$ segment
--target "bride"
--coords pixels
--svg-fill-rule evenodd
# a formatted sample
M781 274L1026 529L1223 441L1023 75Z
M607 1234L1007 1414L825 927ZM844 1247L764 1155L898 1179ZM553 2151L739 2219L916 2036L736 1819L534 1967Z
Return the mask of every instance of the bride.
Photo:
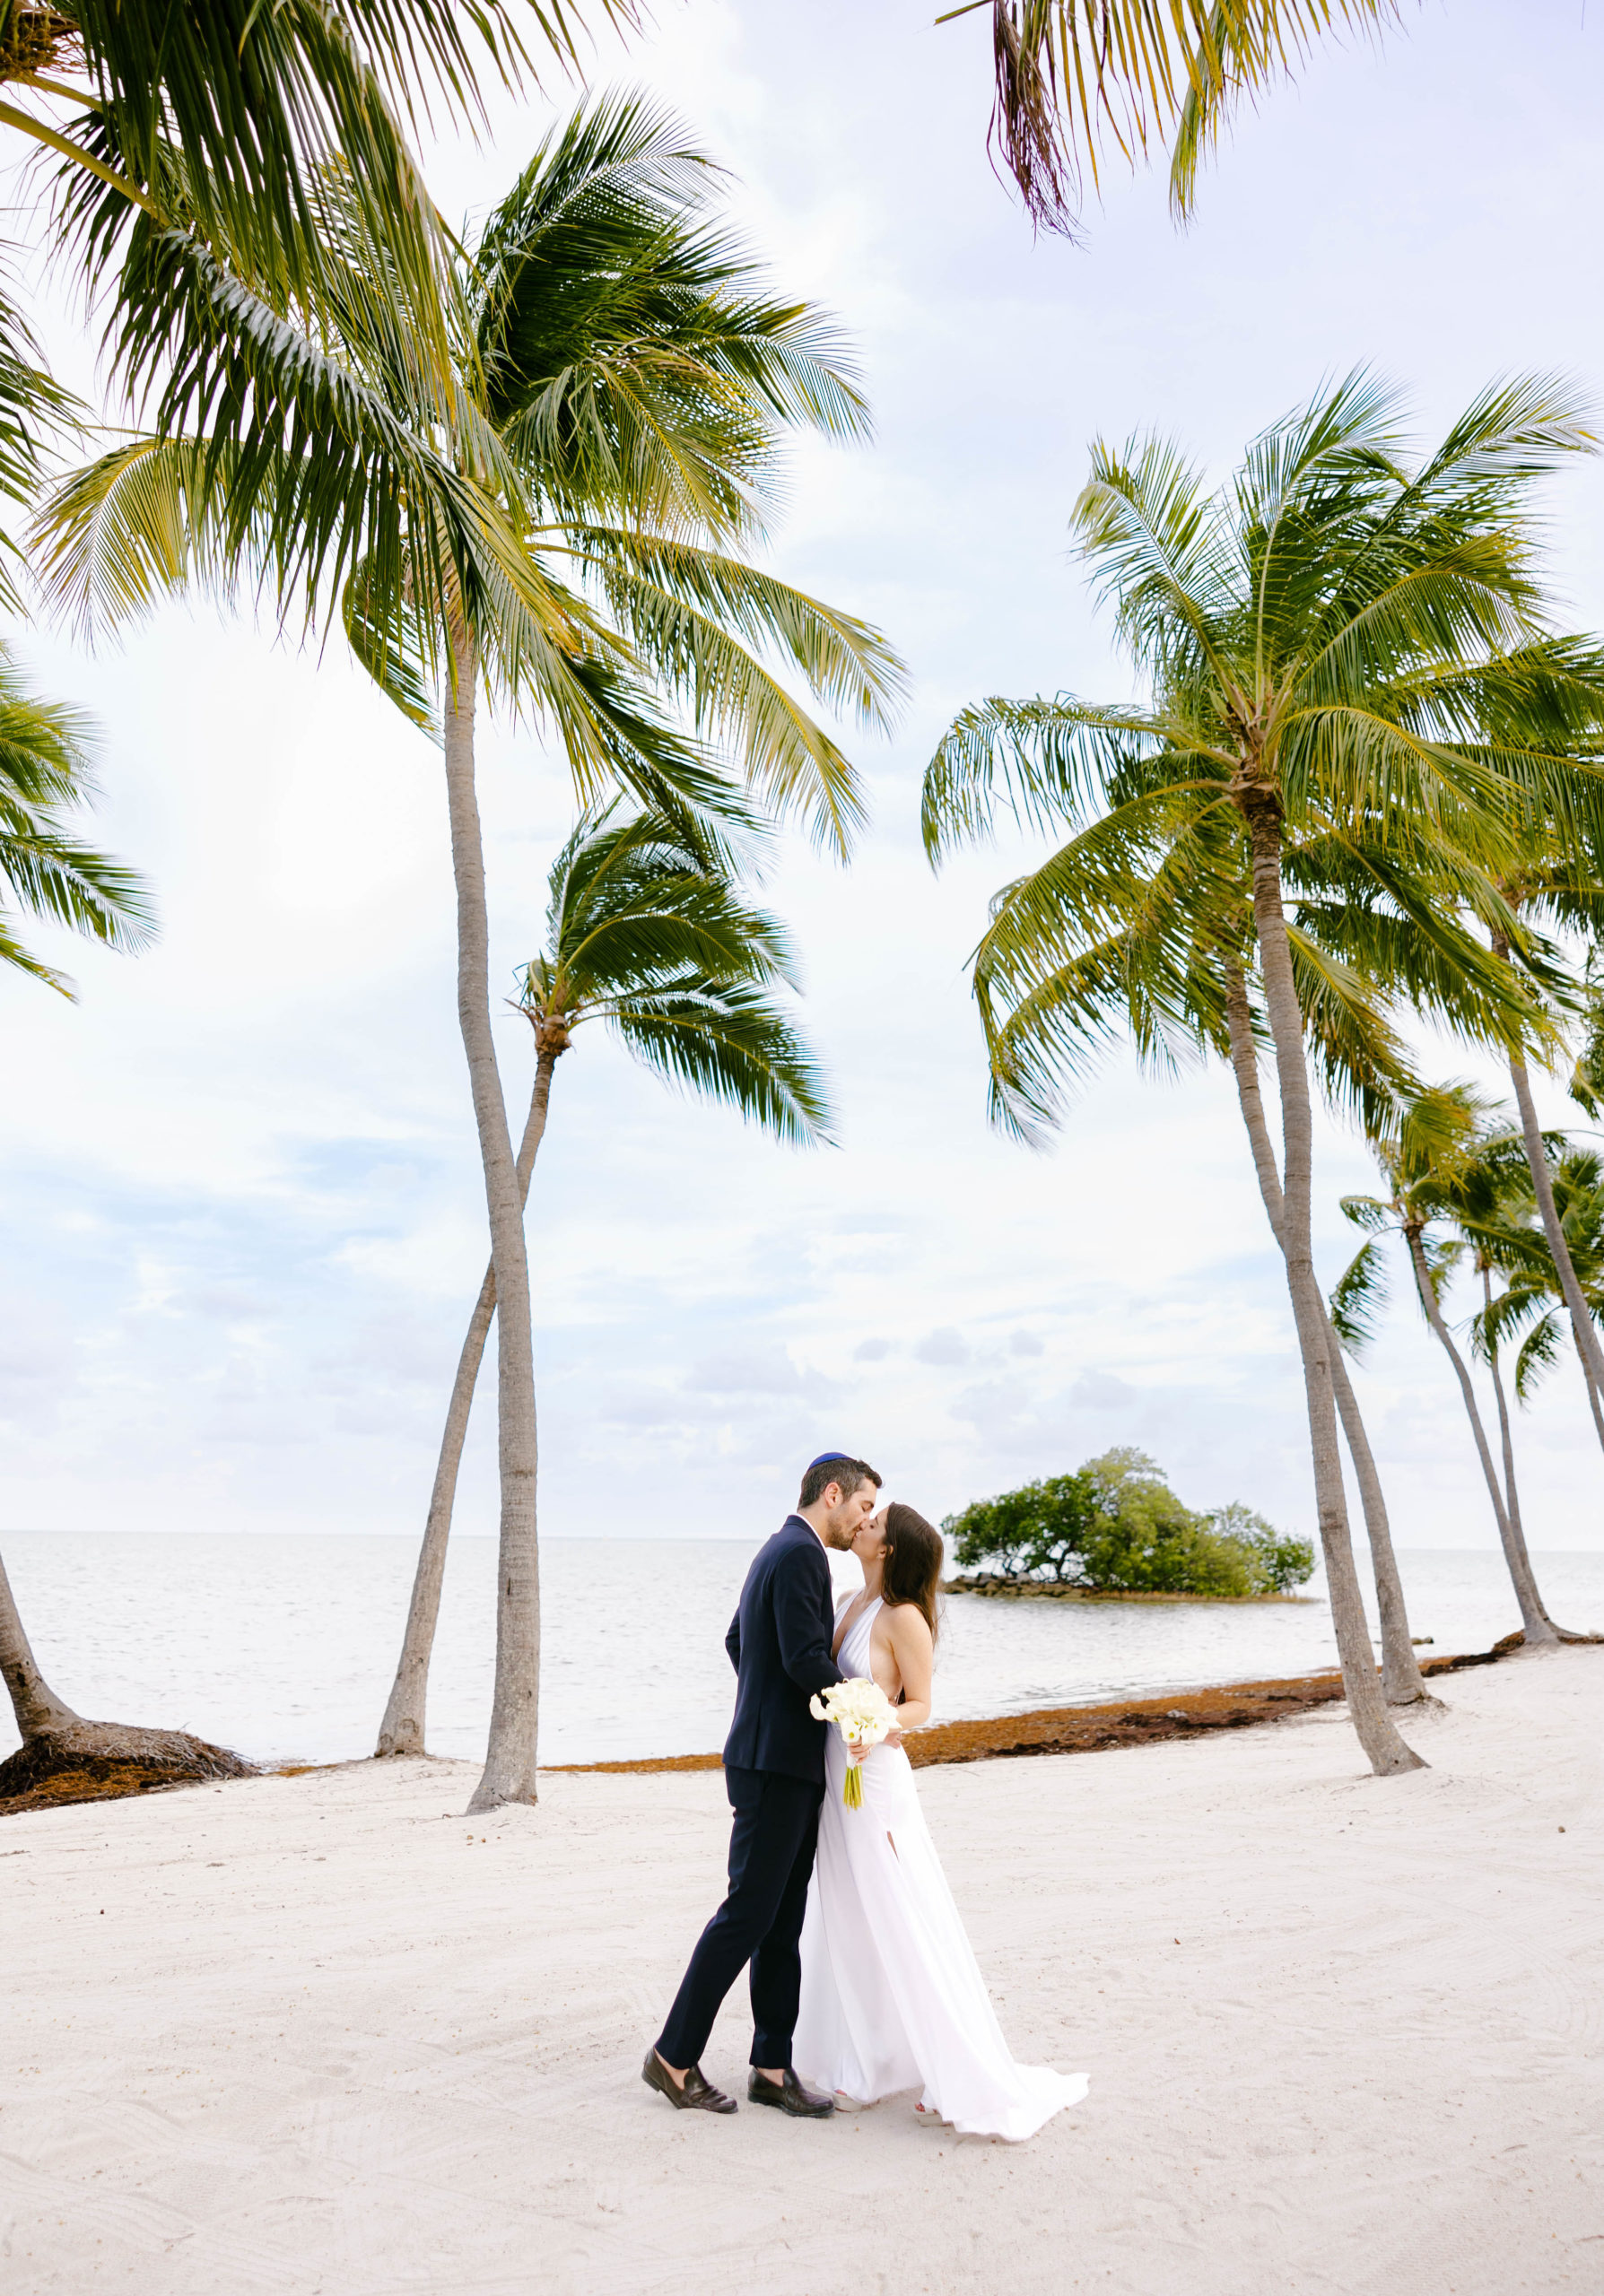
M838 1729L830 1731L816 1857L801 1938L801 2002L793 2058L801 2077L864 2105L911 2089L923 2092L918 2108L962 2131L1023 2140L1087 2092L1086 2077L1016 2065L1008 2050L920 1810L911 1767L900 1742L873 1747L862 1763L862 1807L848 1809L842 1799L848 1751ZM900 1709L903 1729L928 1720L937 1620L935 1597L944 1556L940 1536L912 1508L893 1501L860 1528L851 1545L864 1570L864 1589L837 1605L833 1655L846 1675L873 1678Z

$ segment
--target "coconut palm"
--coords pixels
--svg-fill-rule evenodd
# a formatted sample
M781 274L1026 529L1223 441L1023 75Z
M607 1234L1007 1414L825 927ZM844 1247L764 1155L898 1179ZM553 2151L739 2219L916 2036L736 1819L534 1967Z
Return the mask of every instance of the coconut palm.
M1469 1325L1472 1357L1488 1368L1499 1421L1505 1502L1513 1535L1523 1549L1526 1542L1515 1465L1512 1423L1503 1371L1502 1340L1507 1327L1506 1312L1513 1288L1507 1271L1512 1257L1525 1270L1540 1240L1530 1227L1510 1218L1513 1176L1509 1161L1511 1148L1521 1160L1521 1178L1526 1179L1524 1142L1507 1134L1502 1140L1486 1144L1460 1176L1455 1188L1457 1224L1469 1253L1474 1274L1481 1288L1482 1306ZM1517 1399L1522 1397L1521 1359L1516 1358ZM1529 1184L1521 1193L1530 1200Z
M1487 1300L1473 1330L1474 1351L1495 1369L1502 1346L1519 1337L1513 1383L1518 1401L1526 1402L1562 1352L1565 1329L1573 1329L1564 1285L1556 1269L1529 1170L1524 1135L1517 1135L1520 1170L1500 1170L1495 1206L1479 1221L1475 1233L1479 1252L1502 1279L1502 1290ZM1570 1261L1595 1328L1604 1315L1604 1161L1596 1151L1573 1147L1558 1133L1546 1133L1542 1137L1552 1193ZM1585 1385L1596 1427L1601 1422L1599 1392L1589 1378Z
M1571 1254L1565 1222L1555 1205L1547 1150L1530 1086L1530 1059L1553 1068L1567 1053L1567 1031L1580 1004L1585 1029L1590 991L1573 978L1551 935L1590 944L1604 928L1604 775L1600 769L1600 730L1604 724L1604 649L1593 639L1545 636L1513 650L1479 695L1470 685L1455 700L1454 716L1462 729L1478 736L1485 760L1511 785L1511 850L1492 880L1471 869L1443 887L1468 925L1485 935L1496 959L1518 975L1530 1010L1524 1026L1478 1031L1508 1068L1519 1114L1528 1178L1584 1370L1596 1430L1604 1446L1604 1355ZM1379 906L1391 892L1382 877L1347 889L1335 945L1361 963L1372 961ZM1403 974L1413 963L1420 986L1409 993L1417 1010L1439 1003L1439 960L1428 944L1422 965L1398 935L1402 924L1415 941L1424 918L1417 910L1382 927L1385 961ZM1585 1055L1572 1081L1586 1104Z
M584 1024L599 1022L648 1067L688 1092L729 1106L782 1141L806 1145L822 1137L827 1110L813 1058L769 992L777 985L794 986L793 960L783 931L772 918L746 905L727 876L709 874L703 850L670 818L610 808L581 822L551 870L546 949L522 970L518 1004L533 1029L536 1068L516 1167L520 1199L525 1202L546 1126L554 1067ZM453 1385L397 1671L375 1749L380 1756L423 1752L427 1680L458 1478L476 1378L498 1297L493 1260L475 1303Z
M1230 1062L1267 1218L1280 1248L1285 1204L1258 1075L1266 1034L1257 979L1248 857L1242 838L1226 821L1150 812L1134 841L1109 830L1141 806L1149 769L1138 761L1110 777L1104 793L1109 813L1072 835L1047 863L995 897L991 925L974 955L974 987L988 1039L995 1119L1026 1130L1062 1105L1065 1083L1088 1076L1105 1044L1126 1037L1144 1066L1161 1071L1209 1057ZM1312 1062L1329 1101L1340 1112L1380 1118L1411 1081L1403 1048L1385 1013L1386 994L1323 947L1330 910L1340 910L1353 869L1346 853L1320 839L1286 854L1286 874L1300 896L1290 940ZM1373 1559L1382 1629L1383 1697L1395 1705L1428 1696L1416 1659L1382 1483L1351 1383L1336 1348L1329 1352L1338 1410L1356 1474ZM1436 1002L1463 985L1452 947L1440 952ZM1458 934L1472 965L1486 970L1485 951ZM1468 1007L1451 1001L1449 1018Z
M963 0L937 20L942 22L990 10L995 89L991 131L1036 227L1073 232L1088 175L1095 191L1104 157L1112 152L1132 166L1154 143L1172 140L1170 171L1172 205L1179 218L1191 212L1199 161L1240 101L1291 75L1320 39L1347 28L1372 32L1398 14L1397 0L1173 0L1164 7L1145 0Z
M1351 1100L1367 1109L1403 1087L1407 1076L1399 1048L1374 1001L1321 959L1325 953L1313 935L1304 935L1299 1002L1310 1022L1310 1049L1329 1100ZM1357 1483L1371 1556L1382 1635L1383 1698L1389 1705L1408 1705L1430 1699L1415 1652L1382 1484L1359 1405L1338 1347L1328 1349L1336 1405ZM1247 972L1240 955L1228 950L1220 964L1227 1052L1266 1216L1285 1257L1286 1204L1259 1077L1263 1037L1261 1004L1250 997Z
M1282 1248L1303 1367L1322 1547L1350 1708L1373 1766L1390 1771L1413 1765L1375 1686L1349 1541L1336 1434L1333 1349L1312 1255L1312 1125L1303 1010L1283 895L1288 848L1323 845L1364 874L1391 871L1394 901L1428 952L1452 946L1455 968L1490 1011L1512 1009L1500 964L1460 926L1455 905L1469 875L1485 906L1493 877L1515 857L1519 804L1572 770L1486 738L1489 695L1512 715L1530 674L1519 652L1546 639L1529 508L1536 475L1589 443L1580 415L1559 389L1536 379L1485 393L1423 462L1406 455L1393 396L1360 373L1329 389L1256 440L1231 484L1212 495L1167 440L1093 448L1094 474L1075 511L1081 549L1115 606L1118 635L1148 678L1147 701L1101 708L1068 697L986 703L962 714L943 739L926 777L925 827L931 857L989 828L999 804L1033 822L1094 824L1114 869L1140 878L1154 845L1177 846L1187 825L1199 859L1234 846L1250 873L1259 974L1280 1093ZM1006 896L986 941L1025 1012L1067 908L1050 863ZM1049 1112L1055 1052L1050 1030L1040 1058L992 1065L1000 1106L1026 1120Z
M1594 796L1598 723L1591 703L1595 670L1575 698L1575 705L1549 732L1555 745L1594 768L1582 787L1591 803L1557 807L1533 806L1529 815L1526 848L1520 863L1504 871L1497 889L1510 913L1528 926L1527 935L1512 937L1504 919L1494 914L1486 918L1492 949L1504 961L1531 972L1553 953L1539 932L1548 928L1591 944L1604 929L1604 886L1599 879L1604 848ZM1536 1108L1525 1049L1517 1042L1506 1053L1531 1189L1586 1380L1596 1430L1604 1447L1604 1352L1573 1250L1566 1221L1556 1196L1550 1160ZM1567 983L1554 977L1551 967L1545 987L1560 993L1550 1000L1561 1017L1571 1002ZM1556 1031L1551 1041L1553 1056L1563 1050L1565 1039Z
M1453 1368L1483 1471L1529 1648L1562 1639L1542 1601L1525 1542L1514 1479L1512 1446L1504 1416L1505 1479L1503 1488L1478 1406L1471 1371L1442 1313L1441 1296L1453 1272L1468 1258L1478 1261L1490 1300L1492 1247L1478 1248L1477 1238L1496 1214L1501 1172L1507 1176L1512 1144L1508 1134L1488 1126L1489 1104L1467 1085L1453 1085L1420 1091L1400 1107L1396 1123L1372 1143L1390 1187L1386 1198L1354 1195L1341 1200L1345 1214L1369 1235L1330 1295L1331 1319L1345 1347L1357 1353L1372 1337L1388 1295L1382 1239L1395 1234L1404 1244L1419 1306Z
M754 648L779 655L818 697L879 724L900 687L900 664L876 633L752 566L775 494L780 438L791 427L858 438L867 420L832 329L811 307L775 299L713 214L713 170L667 116L620 97L581 110L544 143L510 195L460 250L438 322L455 347L449 404L415 361L409 293L338 172L321 186L327 282L343 264L339 327L280 319L239 367L247 380L258 356L271 374L266 404L281 408L307 378L303 420L285 438L134 439L65 483L48 509L41 564L57 597L90 622L126 620L163 589L260 587L283 614L314 622L334 596L356 657L404 713L442 740L458 914L458 1009L484 1172L497 1296L501 1521L495 1694L487 1760L474 1806L535 1797L538 1666L535 1404L522 1205L490 1023L487 914L474 767L478 687L556 733L582 801L622 786L712 848L746 804L718 768L729 756L755 796L845 852L860 810L853 769Z

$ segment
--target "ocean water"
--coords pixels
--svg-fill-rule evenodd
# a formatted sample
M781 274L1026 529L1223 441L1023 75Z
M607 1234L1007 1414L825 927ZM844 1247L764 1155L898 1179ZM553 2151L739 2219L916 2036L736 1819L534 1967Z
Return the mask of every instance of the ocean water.
M83 1713L187 1728L260 1761L330 1761L370 1753L391 1681L416 1552L413 1540L369 1536L12 1534L3 1544L6 1569L40 1665L58 1692ZM732 1678L721 1641L754 1546L734 1541L550 1540L543 1550L542 1761L554 1763L716 1751L727 1728ZM956 1718L1316 1670L1336 1663L1329 1609L1315 1599L1263 1605L1011 1603L947 1596L935 1692L937 1718ZM432 1676L428 1735L432 1752L476 1760L484 1752L493 1661L494 1544L489 1538L464 1538L452 1545ZM1432 1656L1485 1648L1520 1622L1496 1552L1417 1551L1400 1556L1414 1634L1433 1639ZM1536 1558L1551 1613L1570 1627L1604 1628L1604 1553L1557 1552ZM0 1715L0 1758L16 1744L8 1709ZM859 1582L850 1558L833 1558L842 1588Z

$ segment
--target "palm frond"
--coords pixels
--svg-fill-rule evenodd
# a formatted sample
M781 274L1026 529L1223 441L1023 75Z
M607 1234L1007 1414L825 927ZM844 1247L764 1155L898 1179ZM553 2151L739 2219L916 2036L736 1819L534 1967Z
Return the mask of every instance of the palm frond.
M87 84L85 109L62 136L37 131L65 155L58 180L63 239L85 251L93 280L107 282L128 250L127 225L143 203L193 233L282 309L294 298L316 302L323 268L316 182L331 161L348 166L370 218L419 294L429 355L440 374L449 370L448 344L432 327L426 286L444 274L448 247L406 140L409 126L483 119L479 72L515 85L533 64L517 19L501 0L478 0L466 10L442 0L71 0L70 15ZM579 22L569 0L532 0L523 18L563 66L573 63ZM597 0L604 19L628 26L638 20L633 0Z
M609 1015L618 1034L639 1060L687 1092L729 1107L783 1141L804 1146L828 1141L829 1107L821 1075L804 1041L781 1013L758 993L733 981L712 991L691 987L630 997Z
M764 294L751 254L711 217L719 173L671 115L641 97L618 94L579 112L548 136L481 233L474 252L473 303L490 415L557 508L590 517L606 504L670 532L688 521L711 535L747 533L773 491L775 429L809 428L840 439L867 436L867 413L840 333L823 313Z
M584 526L573 529L567 545L594 578L620 630L668 691L681 701L697 729L713 737L778 814L799 813L818 838L844 856L865 815L856 773L836 744L748 649L765 647L787 657L816 695L868 725L887 728L906 686L903 665L877 631L737 560L661 535Z
M769 993L775 986L795 986L795 957L789 936L778 920L745 902L732 877L715 866L676 820L649 810L627 812L615 804L580 819L551 870L546 947L524 970L519 1002L532 1016L571 1031L596 1020L610 1027L647 1065L688 1091L726 1103L784 1139L805 1144L825 1137L828 1112L822 1079L803 1038Z
M1062 695L1015 701L995 696L961 714L944 735L926 772L921 803L921 829L927 854L935 864L961 842L988 837L1000 808L1022 824L1043 831L1078 822L1111 783L1153 754L1163 740L1163 727L1141 710L1103 709Z
M1525 1338L1517 1356L1514 1381L1516 1398L1523 1405L1530 1402L1543 1377L1558 1360L1563 1345L1563 1320L1559 1310L1554 1309L1539 1319Z
M989 7L995 91L990 132L1036 228L1074 234L1086 187L1098 190L1104 163L1116 158L1134 169L1154 144L1172 139L1170 198L1178 217L1191 212L1200 163L1240 102L1296 74L1320 39L1347 27L1373 34L1398 15L1397 0L1177 0L1162 8L1144 0L961 0L937 21L945 22Z
M1357 1359L1373 1339L1390 1297L1388 1278L1379 1241L1373 1239L1364 1245L1333 1287L1328 1305L1332 1327L1345 1352ZM1358 1199L1346 1199L1343 1206L1346 1212Z
M16 906L31 915L116 949L133 952L146 944L154 927L147 890L135 874L74 836L65 823L94 794L86 726L76 711L31 694L8 660L0 656L0 882ZM74 994L65 977L23 949L9 915L0 920L0 959L67 995Z

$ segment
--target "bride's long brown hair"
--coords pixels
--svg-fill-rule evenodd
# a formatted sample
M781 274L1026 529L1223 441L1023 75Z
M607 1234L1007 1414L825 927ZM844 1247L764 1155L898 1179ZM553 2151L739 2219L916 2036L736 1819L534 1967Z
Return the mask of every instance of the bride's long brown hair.
M889 1608L910 1603L921 1611L935 1642L939 1631L936 1596L944 1562L944 1545L940 1535L915 1509L895 1500L887 1507L885 1528L885 1548L882 1564L882 1597Z

